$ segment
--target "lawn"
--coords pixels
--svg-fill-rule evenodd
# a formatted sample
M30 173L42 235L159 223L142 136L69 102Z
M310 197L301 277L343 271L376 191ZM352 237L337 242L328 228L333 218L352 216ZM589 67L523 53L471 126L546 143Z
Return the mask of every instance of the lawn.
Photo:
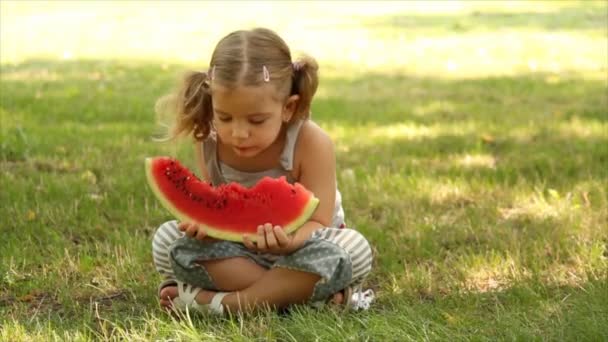
M608 340L608 4L604 2L451 2L325 3L292 3L96 2L0 2L0 219L0 341L99 340L337 341L474 340ZM306 51L320 60L321 84L313 105L313 119L328 131L336 143L339 182L349 225L363 232L373 244L376 258L367 286L376 290L377 300L369 311L352 313L296 307L286 316L269 312L225 319L201 316L176 322L159 309L155 289L160 280L151 263L151 237L158 225L171 217L154 198L145 181L143 159L151 155L174 155L193 168L192 148L187 139L171 145L152 141L158 130L153 109L156 99L172 89L184 69L205 67L216 40L232 30L266 25L283 35L294 51Z

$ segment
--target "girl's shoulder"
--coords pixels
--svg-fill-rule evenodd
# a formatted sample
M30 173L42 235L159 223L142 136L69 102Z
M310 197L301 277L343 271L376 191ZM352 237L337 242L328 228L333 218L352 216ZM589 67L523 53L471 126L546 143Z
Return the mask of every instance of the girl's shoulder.
M312 120L309 119L304 121L300 130L296 144L296 147L305 147L312 144L319 143L331 143L331 139L329 135L318 125Z
M316 123L309 119L304 122L301 127L295 144L294 155L294 170L300 170L308 163L312 162L315 163L334 158L334 145L329 135L319 126Z

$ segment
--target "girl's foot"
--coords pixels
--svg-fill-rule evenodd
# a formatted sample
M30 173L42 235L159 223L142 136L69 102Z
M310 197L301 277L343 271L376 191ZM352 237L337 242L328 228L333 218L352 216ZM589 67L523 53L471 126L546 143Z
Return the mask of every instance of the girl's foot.
M162 288L159 295L160 299L160 305L165 309L170 309L172 300L178 296L178 291L177 286L165 286L167 287Z
M331 298L331 303L338 305L342 304L344 301L344 293L345 292L341 291L334 294L332 300Z
M165 286L160 292L160 306L166 309L171 309L172 301L179 295L178 291L177 286ZM205 290L200 290L200 292L196 295L195 300L198 304L209 304L213 297L216 292L209 291Z

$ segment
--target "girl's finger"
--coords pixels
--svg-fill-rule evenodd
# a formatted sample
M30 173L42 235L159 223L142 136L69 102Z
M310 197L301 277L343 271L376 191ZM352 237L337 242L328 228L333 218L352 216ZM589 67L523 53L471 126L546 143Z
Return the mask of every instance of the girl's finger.
M197 232L197 226L193 224L192 224L188 226L185 232L186 235L191 238L195 236Z
M256 239L257 245L257 249L263 251L265 251L267 247L266 248L266 244L265 231L264 226L259 226L258 229L258 233Z
M273 230L271 226L266 225L265 228L265 234L266 238L267 248L271 250L276 248L278 244Z
M195 238L200 241L204 240L206 238L207 234L204 228L200 227L196 227L199 229L197 229Z
M249 236L250 235L243 235L243 243L248 249L255 250L257 249L255 244L253 242Z
M290 244L289 243L290 241L288 236L286 235L281 226L275 226L274 229L274 235L276 238L279 246L281 247L285 247Z
M177 227L181 231L186 231L189 226L189 223L187 222L180 222Z

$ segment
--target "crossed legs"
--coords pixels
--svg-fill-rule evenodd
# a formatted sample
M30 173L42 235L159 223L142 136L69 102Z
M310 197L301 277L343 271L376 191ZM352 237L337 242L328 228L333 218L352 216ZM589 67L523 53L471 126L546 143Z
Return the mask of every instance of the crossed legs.
M221 301L225 308L231 312L248 312L260 307L281 308L293 304L304 303L311 297L314 287L320 277L315 274L282 268L275 268L268 270L244 258L235 258L207 261L203 265L220 291L232 292ZM177 296L177 288L169 285L160 291L160 301L162 306L167 307L171 305L170 300ZM215 292L206 290L201 290L195 300L200 304L206 304L210 302Z
M305 303L311 296L315 285L321 277L317 274L278 267L269 270L244 257L232 257L223 259L211 260L200 262L209 275L218 290L231 293L225 297L222 302L225 308L232 312L245 311L250 311L260 307L281 308L291 304ZM154 238L153 245L153 252L154 260L157 270L168 279L176 279L169 261L169 245L184 234L177 229L175 221L165 223L159 228ZM160 304L164 307L170 307L172 299L179 295L176 286L168 286L160 290ZM215 292L207 290L201 290L195 300L200 304L209 303ZM344 300L343 293L339 292L333 296L333 302L340 303Z

